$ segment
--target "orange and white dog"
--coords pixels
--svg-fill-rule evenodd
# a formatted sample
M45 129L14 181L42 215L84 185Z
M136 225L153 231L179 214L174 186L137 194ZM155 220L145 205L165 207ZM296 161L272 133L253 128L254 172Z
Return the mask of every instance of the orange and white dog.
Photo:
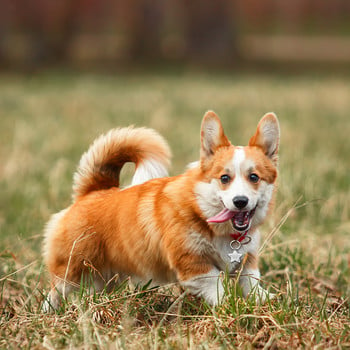
M258 252L260 236L258 229L270 209L277 175L277 155L280 134L278 120L273 113L266 114L259 123L255 134L246 147L233 146L225 135L220 120L214 112L210 111L202 118L200 160L192 164L184 174L167 178L170 153L168 146L162 137L153 130L145 128L126 128L114 129L99 137L82 157L74 178L73 205L52 216L45 229L44 258L51 276L52 288L43 306L46 311L60 307L61 296L65 297L85 279L93 279L93 290L102 290L107 281L118 275L120 279L130 276L146 281L151 280L155 283L178 282L192 293L201 296L211 305L217 305L225 295L220 271L234 272L244 262L239 282L246 297L253 290L258 302L264 302L270 294L259 285ZM135 162L136 168L131 186L123 189L119 188L119 174L125 162Z

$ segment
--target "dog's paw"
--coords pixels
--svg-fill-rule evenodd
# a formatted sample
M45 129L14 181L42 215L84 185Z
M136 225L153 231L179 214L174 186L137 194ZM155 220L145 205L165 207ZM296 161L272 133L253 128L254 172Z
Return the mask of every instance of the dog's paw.
M43 313L48 313L46 314L53 313L55 310L55 308L53 307L48 299L49 298L45 299L42 305L41 309Z
M42 309L41 307L43 313L53 313L57 310L58 310L61 304L61 298L59 294L58 294L56 290L51 290L50 292L45 299L42 305Z
M277 295L278 294L271 293L259 285L257 285L249 294L248 298L252 298L255 302L257 304L261 305L265 304L269 301L276 299Z

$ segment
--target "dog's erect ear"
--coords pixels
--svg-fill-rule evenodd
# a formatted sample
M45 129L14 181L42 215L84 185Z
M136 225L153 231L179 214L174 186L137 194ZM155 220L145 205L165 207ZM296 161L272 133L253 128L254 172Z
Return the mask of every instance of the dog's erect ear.
M249 142L249 146L253 146L261 148L265 154L275 162L277 162L278 156L277 158L278 149L279 145L280 133L279 123L277 117L274 113L271 112L264 115L258 124L257 129L255 135L251 138Z
M206 159L211 157L219 147L226 146L230 146L231 144L224 133L222 125L220 120L218 116L212 111L208 111L204 116L201 127L201 152L200 156L202 161Z

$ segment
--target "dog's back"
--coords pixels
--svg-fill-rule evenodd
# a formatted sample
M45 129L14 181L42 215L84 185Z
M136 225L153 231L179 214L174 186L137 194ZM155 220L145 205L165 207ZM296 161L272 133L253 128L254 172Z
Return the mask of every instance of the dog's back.
M111 255L127 243L129 237L110 236L122 225L132 230L135 223L135 215L132 211L133 205L128 206L127 202L137 195L138 191L132 188L151 179L167 176L167 169L170 163L170 150L165 140L152 129L128 127L112 130L96 139L89 149L81 158L77 171L74 175L73 190L73 202L71 206L52 216L45 228L43 251L44 259L52 278L52 290L45 309L58 306L59 298L57 291L64 294L73 288L74 284L79 284L82 273L96 271L96 281L102 286L113 274L108 262ZM134 162L136 167L131 186L126 191L119 188L119 178L122 167L126 162ZM132 259L114 257L114 259L120 260L120 275L125 267L125 274L134 266ZM119 222L116 214L127 210L131 211L122 215L124 222ZM144 237L139 239L140 244L145 247ZM134 258L137 258L137 248L134 244L135 251ZM118 249L112 249L118 244ZM125 197L124 191L128 192Z

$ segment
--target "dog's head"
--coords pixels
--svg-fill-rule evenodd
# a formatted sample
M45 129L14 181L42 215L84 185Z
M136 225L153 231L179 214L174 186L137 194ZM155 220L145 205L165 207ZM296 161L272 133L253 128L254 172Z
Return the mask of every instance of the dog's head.
M200 166L201 179L197 184L195 189L198 204L208 222L214 224L217 230L224 233L234 230L240 232L245 232L258 226L266 217L272 197L277 174L278 150L280 133L278 120L274 113L268 113L260 120L255 133L251 138L248 145L244 147L232 145L225 134L219 118L214 112L208 111L204 117L201 129L201 146L199 168Z

